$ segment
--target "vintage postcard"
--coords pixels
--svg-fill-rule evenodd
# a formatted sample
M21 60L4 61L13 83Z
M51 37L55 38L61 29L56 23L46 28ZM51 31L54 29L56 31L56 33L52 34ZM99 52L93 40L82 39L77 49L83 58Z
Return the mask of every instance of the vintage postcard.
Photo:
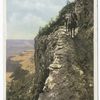
M97 100L97 5L97 0L6 0L6 23L7 27L6 50L6 100Z

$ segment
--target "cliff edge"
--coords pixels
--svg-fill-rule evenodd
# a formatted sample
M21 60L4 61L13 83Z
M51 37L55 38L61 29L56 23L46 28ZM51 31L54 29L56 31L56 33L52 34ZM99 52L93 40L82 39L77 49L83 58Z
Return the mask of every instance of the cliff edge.
M35 76L33 90L33 100L93 100L93 33L94 35L93 26L93 0L89 1L90 0L76 0L75 2L68 5L63 8L59 15L59 18L49 26L45 28L46 30L45 32L43 29L35 39L35 54L34 56L36 69L35 70ZM66 33L66 28L64 24L63 25L64 19L63 21L62 15L68 12L69 8L75 10L77 14L79 22L79 24L76 30L76 34L74 38L71 37L69 32ZM53 27L52 29L50 28Z

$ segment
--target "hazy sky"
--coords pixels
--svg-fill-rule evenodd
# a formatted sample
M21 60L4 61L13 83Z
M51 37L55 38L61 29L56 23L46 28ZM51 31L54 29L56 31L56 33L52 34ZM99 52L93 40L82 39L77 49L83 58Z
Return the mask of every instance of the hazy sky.
M33 39L38 32L38 30L40 26L44 26L51 18L56 16L65 4L66 4L67 0L7 0L7 37L10 39ZM69 0L72 1L74 0Z

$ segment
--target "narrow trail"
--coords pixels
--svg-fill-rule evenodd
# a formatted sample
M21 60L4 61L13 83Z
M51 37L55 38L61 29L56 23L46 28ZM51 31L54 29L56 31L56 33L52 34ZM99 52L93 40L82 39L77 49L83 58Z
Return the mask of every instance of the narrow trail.
M85 69L85 67L87 66L83 65L84 60L86 57L85 53L86 49L83 45L85 45L88 42L86 41L82 41L84 40L83 36L85 35L81 33L78 33L78 28L76 29L75 36L72 38L69 31L67 34L66 29L66 27L64 26L60 26L57 30L53 32L48 35L44 35L37 38L36 43L36 50L38 50L36 54L36 61L40 61L36 63L38 64L37 67L36 82L34 86L35 87L34 91L34 95L33 100L80 100L85 97L86 99L84 100L89 100L88 98L89 93L88 92L87 87L89 84L89 82L91 82L92 78L90 79L85 77L86 74ZM82 42L84 44L82 45L81 45ZM41 83L43 83L42 85L41 87ZM79 35L82 34L81 36ZM79 43L80 41L81 43ZM88 79L89 81L87 81ZM89 88L91 88L90 86Z
M71 81L72 80L68 80L70 76L67 76L67 80L66 77L66 75L70 75L72 74L68 74L71 72L66 71L70 69L71 70L77 69L78 73L81 74L83 73L80 69L76 67L75 56L76 56L75 53L76 55L74 48L74 42L70 35L70 33L66 33L66 29L65 27L61 27L53 34L57 34L56 35L58 39L56 45L56 47L54 51L54 55L53 58L54 56L53 60L54 59L53 63L49 65L48 69L50 70L49 76L47 78L45 82L45 85L43 89L44 93L42 95L42 92L39 96L39 99L37 100L52 100L50 99L52 96L53 100L57 100L56 97L60 94L54 91L61 88L63 88L62 86L69 87L67 86L71 84L67 84L67 81ZM66 89L66 93L67 91L69 89ZM46 95L48 97L45 97L45 93ZM65 70L66 74L64 72ZM61 98L58 99L61 100ZM73 67L74 64L74 69ZM61 78L64 77L63 79ZM61 84L66 84L64 85ZM59 85L63 85L61 86ZM67 98L69 98L68 96Z

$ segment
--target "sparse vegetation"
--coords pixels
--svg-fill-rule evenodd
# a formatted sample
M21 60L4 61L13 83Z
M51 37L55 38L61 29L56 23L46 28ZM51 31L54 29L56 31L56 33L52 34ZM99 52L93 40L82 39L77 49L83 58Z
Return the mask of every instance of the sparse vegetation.
M39 31L39 35L48 35L58 29L59 26L64 25L64 20L63 15L65 15L65 14L70 12L70 11L74 9L75 3L70 3L64 7L59 13L60 14L56 17L57 18L53 20L52 18L51 20L46 26L42 27L40 27Z

